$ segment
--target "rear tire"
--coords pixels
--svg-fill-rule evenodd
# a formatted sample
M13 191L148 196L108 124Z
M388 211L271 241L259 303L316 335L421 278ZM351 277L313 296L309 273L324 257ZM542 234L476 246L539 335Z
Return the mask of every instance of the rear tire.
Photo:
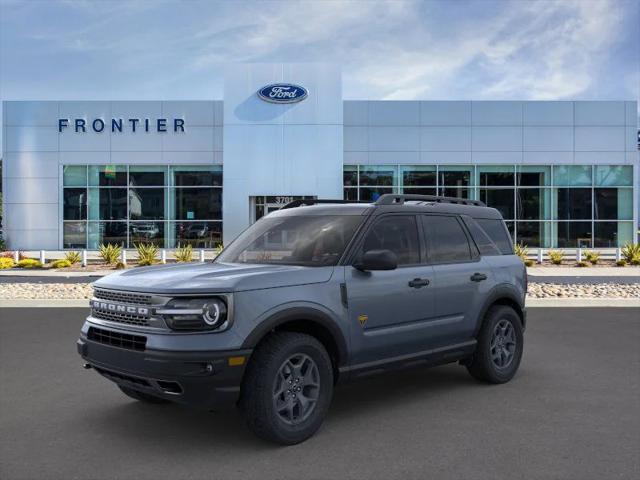
M126 387L118 385L119 389L127 396L136 400L146 403L156 404L160 404L169 403L168 401L162 398L158 397Z
M520 363L523 351L523 335L520 317L511 307L499 305L490 308L485 317L477 339L477 349L467 365L468 372L475 378L481 381L496 384L506 383L513 378L517 371Z
M265 339L256 349L252 356L242 383L239 407L250 429L259 437L268 441L286 445L297 444L311 437L320 427L326 415L332 399L333 391L333 368L329 355L324 347L316 338L302 333L292 332L276 332Z

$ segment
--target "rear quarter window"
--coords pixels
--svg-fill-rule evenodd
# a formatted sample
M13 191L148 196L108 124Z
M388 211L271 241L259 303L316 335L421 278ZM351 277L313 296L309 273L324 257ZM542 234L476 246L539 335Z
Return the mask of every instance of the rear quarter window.
M501 219L482 219L476 218L475 220L497 247L503 255L508 255L513 254L513 247L512 240L504 223Z

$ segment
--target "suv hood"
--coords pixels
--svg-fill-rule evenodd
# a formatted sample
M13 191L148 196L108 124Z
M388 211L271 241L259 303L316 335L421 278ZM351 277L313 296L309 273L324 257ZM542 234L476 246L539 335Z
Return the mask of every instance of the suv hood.
M284 265L270 265L215 263L190 263L144 267L140 267L111 274L95 282L96 287L130 291L162 294L164 293L189 294L242 291L292 286L325 282L329 280L333 271L333 267L308 267Z

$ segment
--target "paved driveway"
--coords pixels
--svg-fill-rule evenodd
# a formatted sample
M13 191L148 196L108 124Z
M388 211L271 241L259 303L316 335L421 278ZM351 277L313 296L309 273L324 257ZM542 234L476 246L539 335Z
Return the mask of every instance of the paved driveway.
M83 370L74 344L84 311L80 309L0 309L0 478L5 479L205 479L289 478L302 479L508 479L640 479L640 309L531 309L524 360L518 376L507 386L487 386L476 383L458 366L406 371L339 387L328 419L318 435L301 445L285 448L263 443L250 435L235 412L211 414L196 412L169 405L149 406L130 400L94 372Z

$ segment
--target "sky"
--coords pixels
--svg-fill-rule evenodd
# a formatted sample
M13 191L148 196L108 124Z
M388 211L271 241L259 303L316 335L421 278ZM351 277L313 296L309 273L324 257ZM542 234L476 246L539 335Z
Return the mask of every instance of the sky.
M258 1L68 0L0 0L0 99L102 100L119 99L222 99L221 67L227 62L335 62L343 66L343 96L347 99L389 99L560 100L571 99L634 100L640 98L640 0L472 1L455 0L435 1L372 0Z

